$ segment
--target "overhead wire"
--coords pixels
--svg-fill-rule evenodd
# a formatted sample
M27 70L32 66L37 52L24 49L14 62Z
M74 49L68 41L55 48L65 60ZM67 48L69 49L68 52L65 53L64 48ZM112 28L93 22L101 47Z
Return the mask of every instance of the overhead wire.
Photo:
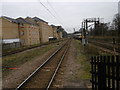
M38 0L39 3L52 15L58 22L64 26L64 24L51 12L49 8L48 10L48 7L43 4L40 0ZM49 5L53 10L57 16L61 19L60 17L52 6L48 0L47 1L48 4L49 2Z
M64 22L62 18L60 16L56 11L49 1L47 0L46 0L48 4L57 16L57 18L58 16L60 20L59 20L63 26L67 26L63 24Z
M56 18L48 8L39 0L38 0L41 5L49 12L52 16Z
M57 16L62 20L58 13L56 11L48 0L46 0L49 5Z
M48 6L46 6L39 0L38 0L41 5L51 14L55 19L56 17L56 19L59 23L64 24L59 20L58 20L56 16L46 7Z

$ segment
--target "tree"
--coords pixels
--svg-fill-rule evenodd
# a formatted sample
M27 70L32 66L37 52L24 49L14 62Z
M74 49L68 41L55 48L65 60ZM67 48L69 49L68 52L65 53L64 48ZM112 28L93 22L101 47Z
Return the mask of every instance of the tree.
M117 38L118 36L118 40L117 40L119 44L120 42L120 14L115 14L114 18L113 19L113 23L116 33Z
M94 27L94 29L89 32L93 34L91 35L98 36L105 36L108 30L108 24L110 23L101 23L97 25L95 29Z
M115 14L114 18L113 19L113 24L115 29L118 36L120 35L120 15L119 14Z

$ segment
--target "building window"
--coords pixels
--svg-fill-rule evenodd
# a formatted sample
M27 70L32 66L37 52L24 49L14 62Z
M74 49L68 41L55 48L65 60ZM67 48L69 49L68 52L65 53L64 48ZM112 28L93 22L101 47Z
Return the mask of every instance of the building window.
M21 30L20 35L24 35L24 31L22 31Z
M25 25L21 23L21 24L18 25L23 26Z

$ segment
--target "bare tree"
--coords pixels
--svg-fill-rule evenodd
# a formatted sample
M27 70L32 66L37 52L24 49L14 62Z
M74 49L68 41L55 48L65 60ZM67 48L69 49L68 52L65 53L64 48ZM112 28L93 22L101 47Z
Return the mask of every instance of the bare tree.
M118 14L116 14L113 20L113 22L116 32L117 30L117 35L120 35L120 15Z

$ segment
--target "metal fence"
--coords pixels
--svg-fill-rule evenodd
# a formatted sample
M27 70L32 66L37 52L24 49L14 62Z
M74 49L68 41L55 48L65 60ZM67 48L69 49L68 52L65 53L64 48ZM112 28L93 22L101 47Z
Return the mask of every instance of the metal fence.
M3 50L14 48L16 48L20 47L20 42L16 42L12 43L4 43L2 46Z
M95 90L120 90L120 56L95 56L91 58L91 67L92 81L91 79L92 85L92 89Z

